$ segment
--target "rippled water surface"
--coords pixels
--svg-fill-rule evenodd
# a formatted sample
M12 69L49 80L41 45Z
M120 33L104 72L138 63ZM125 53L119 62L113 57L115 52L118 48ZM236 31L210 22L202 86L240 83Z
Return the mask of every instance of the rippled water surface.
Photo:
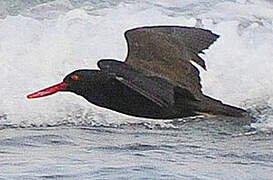
M71 0L1 0L0 5L0 98L0 179L169 179L273 179L273 98L273 70L273 61L273 3L269 0L148 0L81 0L77 1ZM241 119L222 117L208 119L200 117L162 121L130 117L91 105L82 98L71 93L61 93L48 97L35 100L26 100L26 94L61 81L65 75L76 69L85 68L96 68L96 62L102 58L112 58L122 60L126 57L127 49L123 33L128 29L147 25L175 25L200 27L208 29L221 36L202 56L206 60L207 72L200 69L201 81L204 93L228 103L247 109L252 119Z
M149 124L145 123L130 125L121 125L118 127L70 127L66 126L56 127L34 128L5 129L1 131L1 137L0 141L1 149L0 155L1 159L1 177L9 179L27 179L31 178L35 179L42 178L87 179L91 178L98 179L119 179L123 178L138 179L219 179L223 178L242 179L269 179L272 175L273 162L272 145L273 140L271 135L261 134L254 135L249 126L240 126L236 123L226 122L219 123L214 120L200 121L198 120L190 123L176 122L176 128L170 127L149 127Z

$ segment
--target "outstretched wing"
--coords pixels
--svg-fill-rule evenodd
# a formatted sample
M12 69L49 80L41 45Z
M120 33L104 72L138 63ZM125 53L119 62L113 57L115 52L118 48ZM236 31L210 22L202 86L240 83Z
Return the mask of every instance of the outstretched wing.
M177 83L188 88L191 92L197 96L202 94L199 74L199 70L189 61L193 61L205 69L206 69L205 62L197 53L203 53L203 50L208 48L219 36L211 32L212 31L191 27L167 26L157 26L155 27L143 27L129 30L124 33L128 44L128 54L125 63L130 65L139 71L147 75L162 77Z

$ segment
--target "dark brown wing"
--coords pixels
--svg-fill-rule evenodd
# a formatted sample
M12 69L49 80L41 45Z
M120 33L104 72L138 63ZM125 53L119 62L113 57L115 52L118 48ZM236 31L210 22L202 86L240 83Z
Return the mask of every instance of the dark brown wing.
M211 32L211 31L198 28L173 26L154 26L152 27L145 27L128 30L125 35L128 45L128 54L125 62L134 68L148 75L157 76L165 78L186 87L194 94L198 97L198 96L202 94L199 74L199 70L189 61L194 61L206 70L206 68L204 60L198 56L198 53L203 53L202 50L207 49L219 36Z

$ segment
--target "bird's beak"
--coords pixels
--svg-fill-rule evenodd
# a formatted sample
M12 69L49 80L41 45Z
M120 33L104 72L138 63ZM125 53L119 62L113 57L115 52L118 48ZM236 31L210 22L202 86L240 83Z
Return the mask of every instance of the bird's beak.
M29 99L42 97L50 95L62 90L65 90L67 86L67 83L65 82L63 82L52 86L36 92L31 94L27 95L27 99L28 97Z

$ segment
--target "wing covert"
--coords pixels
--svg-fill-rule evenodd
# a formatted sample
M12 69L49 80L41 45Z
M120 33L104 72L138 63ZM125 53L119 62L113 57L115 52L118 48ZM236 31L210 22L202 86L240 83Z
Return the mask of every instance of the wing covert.
M122 62L113 60L100 60L98 63L98 67L109 76L119 82L136 91L142 95L149 99L161 107L167 107L171 106L174 102L174 98L173 85L169 83L170 84L166 84L166 82L162 81L156 81L153 79L135 71L135 70L128 65Z

